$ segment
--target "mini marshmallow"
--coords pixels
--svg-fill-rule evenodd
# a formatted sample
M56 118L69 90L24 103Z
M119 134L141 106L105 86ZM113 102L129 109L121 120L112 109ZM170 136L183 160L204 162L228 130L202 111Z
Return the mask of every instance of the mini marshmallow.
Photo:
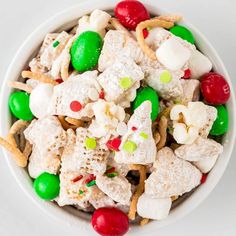
M53 91L53 86L50 84L40 84L34 88L31 93L30 98L30 103L29 105L32 112L34 116L38 118L42 118L49 114L49 112L48 108L52 97Z
M161 220L165 219L168 215L172 204L171 198L153 198L148 195L144 193L145 194L142 194L138 200L137 207L137 212L141 217L156 220Z
M210 60L204 55L199 51L197 50L195 50L192 54L189 60L188 64L191 71L191 79L200 79L203 74L210 72L212 68L212 64Z
M173 70L177 70L183 67L189 59L191 55L191 51L187 48L182 45L175 37L171 37L163 43L156 51L156 55L159 61L168 69Z

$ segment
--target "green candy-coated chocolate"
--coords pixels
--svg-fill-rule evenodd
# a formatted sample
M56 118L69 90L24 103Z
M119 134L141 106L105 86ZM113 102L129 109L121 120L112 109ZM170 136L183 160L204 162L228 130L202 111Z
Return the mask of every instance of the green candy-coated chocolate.
M28 121L33 119L33 115L31 111L29 106L29 102L30 96L25 92L18 91L11 94L9 100L9 107L11 111L16 118Z
M177 25L173 27L170 30L170 32L179 37L187 41L192 44L196 43L195 42L194 36L193 35L191 31L185 27L183 26Z
M70 52L71 58L71 62L74 69L80 72L88 71L97 65L99 57L101 52L102 46L102 40L101 36L97 33L92 31L86 31L79 35L72 45Z
M45 172L44 172L35 179L34 184L34 189L38 196L43 199L46 200L52 200L56 198L59 194L60 188L60 183L59 176Z
M152 104L152 109L151 118L153 122L156 118L157 118L159 110L159 98L157 93L153 88L149 87L145 87L145 88L140 89L137 93L136 97L132 105L133 112L137 107L138 107L145 101L149 100Z
M217 112L217 117L213 124L213 125L210 132L211 135L216 135L214 136L222 135L226 133L228 129L228 112L226 108L222 105L218 105L220 106L216 106Z

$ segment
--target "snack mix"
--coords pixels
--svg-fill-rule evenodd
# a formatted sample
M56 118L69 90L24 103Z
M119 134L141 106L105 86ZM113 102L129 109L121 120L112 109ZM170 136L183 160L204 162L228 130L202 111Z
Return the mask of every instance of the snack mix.
M230 88L223 76L213 71L211 60L198 49L194 36L189 29L181 25L181 17L174 15L151 16L143 4L135 0L124 0L116 5L113 16L104 11L96 9L89 15L82 16L73 28L62 32L48 33L36 55L22 73L19 82L10 82L9 85L16 90L10 95L9 102L10 111L17 121L13 124L6 139L0 138L0 144L10 151L17 164L22 167L26 167L30 176L34 182L33 186L37 195L44 200L52 201L61 206L70 205L81 211L92 213L92 226L100 235L123 235L128 231L129 221L144 225L150 220L162 220L168 217L172 207L187 193L191 193L206 180L207 175L214 166L223 150L220 139L228 130L228 114L225 105L230 95Z

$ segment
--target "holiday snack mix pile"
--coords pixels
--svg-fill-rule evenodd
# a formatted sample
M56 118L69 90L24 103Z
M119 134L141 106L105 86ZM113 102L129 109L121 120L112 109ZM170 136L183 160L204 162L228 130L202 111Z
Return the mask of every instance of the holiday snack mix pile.
M214 166L223 149L220 139L228 130L228 114L225 105L230 96L230 88L223 76L212 70L212 62L196 48L194 35L185 26L181 26L181 17L175 15L151 16L143 4L135 0L125 0L116 5L113 16L104 11L96 9L89 15L82 16L71 30L47 34L37 54L30 62L28 68L22 71L21 78L18 82L10 82L9 85L16 90L9 97L9 107L12 114L17 119L12 126L6 139L0 138L0 144L10 151L17 164L22 167L26 167L34 182L33 186L37 195L44 200L53 201L60 206L71 205L79 210L93 213L91 222L94 229L101 235L124 235L128 230L130 221L145 225L151 220L162 220L167 217L174 202L183 195L192 191L207 180L207 175Z

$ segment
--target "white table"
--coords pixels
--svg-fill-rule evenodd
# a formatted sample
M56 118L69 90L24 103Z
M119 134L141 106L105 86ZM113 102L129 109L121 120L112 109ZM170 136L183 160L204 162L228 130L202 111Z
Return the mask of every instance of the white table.
M195 1L191 0L156 0L156 2L161 8L165 8L174 13L180 13L185 16L206 35L215 47L223 60L229 72L235 87L236 83L236 54L236 0L199 0ZM176 223L166 228L159 230L155 235L164 236L176 236L183 235L200 236L198 235L207 236L211 235L218 236L236 236L236 148L233 155L226 172L219 184L206 201L202 204L192 213ZM59 236L68 235L82 235L76 230L64 225L59 225L37 208L22 192L11 175L1 152L0 154L0 236L16 236L20 235L29 236L55 235ZM0 27L1 31L0 38L0 81L2 81L8 65L17 49L32 30L49 17L59 11L74 4L76 4L81 0L52 0L48 1L42 0L0 0Z

